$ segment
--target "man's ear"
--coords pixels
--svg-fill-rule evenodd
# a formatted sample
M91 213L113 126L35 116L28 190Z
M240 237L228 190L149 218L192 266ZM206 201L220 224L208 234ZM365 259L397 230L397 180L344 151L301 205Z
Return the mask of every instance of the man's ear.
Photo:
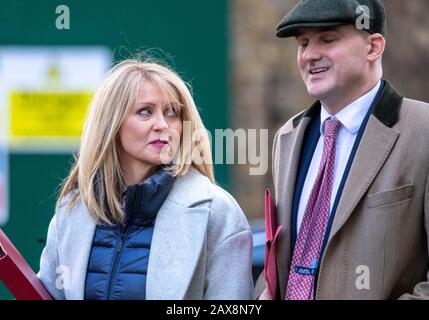
M379 33L375 33L367 37L369 48L367 55L367 57L368 61L373 62L380 58L383 54L385 49L385 38Z

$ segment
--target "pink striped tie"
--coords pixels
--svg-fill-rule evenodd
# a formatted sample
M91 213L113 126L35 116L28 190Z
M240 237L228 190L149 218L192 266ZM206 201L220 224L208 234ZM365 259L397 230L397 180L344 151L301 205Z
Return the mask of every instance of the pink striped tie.
M336 148L336 137L341 126L341 122L336 119L327 119L325 123L323 152L319 170L308 201L298 235L291 264L285 298L287 300L314 300L314 295L315 277L316 277L319 265L319 257L325 235L330 212L330 203L333 180Z

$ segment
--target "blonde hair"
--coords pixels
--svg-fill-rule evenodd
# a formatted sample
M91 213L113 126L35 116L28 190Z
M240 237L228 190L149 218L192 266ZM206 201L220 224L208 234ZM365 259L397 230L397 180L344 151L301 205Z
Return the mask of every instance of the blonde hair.
M192 136L198 134L198 142L184 140L182 130L179 150L176 155L176 160L167 166L174 176L186 175L191 166L207 177L214 183L213 169L210 142L206 131L187 84L171 69L158 63L128 59L119 63L110 70L107 76L96 91L88 109L81 139L80 151L68 177L64 182L58 199L58 203L64 200L67 195L73 191L78 191L71 195L68 209L76 204L78 196L82 199L92 217L98 222L102 221L108 223L114 222L122 224L123 220L123 211L121 205L121 194L125 186L123 176L118 157L118 133L124 119L131 110L137 98L140 86L145 80L155 84L179 106L182 124L187 120Z

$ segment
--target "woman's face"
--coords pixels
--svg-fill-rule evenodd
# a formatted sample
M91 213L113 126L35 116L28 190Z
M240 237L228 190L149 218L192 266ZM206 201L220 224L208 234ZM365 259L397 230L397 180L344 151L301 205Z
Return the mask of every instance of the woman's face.
M160 165L169 163L174 155L174 150L177 150L182 130L182 123L180 113L177 108L163 95L159 87L155 84L147 80L144 80L139 90L137 99L131 111L125 118L119 131L119 157L122 169L126 172L132 172L134 176L139 172L144 173L153 171Z

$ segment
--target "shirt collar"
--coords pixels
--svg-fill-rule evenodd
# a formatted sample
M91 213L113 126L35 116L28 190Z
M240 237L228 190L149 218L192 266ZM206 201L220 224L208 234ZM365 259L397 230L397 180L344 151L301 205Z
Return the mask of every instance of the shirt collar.
M348 105L344 108L334 115L329 114L322 103L321 114L321 122L320 131L323 136L325 121L330 118L337 119L340 121L344 128L345 128L352 134L356 134L358 131L378 91L381 85L381 79L377 84L377 85L364 95Z

